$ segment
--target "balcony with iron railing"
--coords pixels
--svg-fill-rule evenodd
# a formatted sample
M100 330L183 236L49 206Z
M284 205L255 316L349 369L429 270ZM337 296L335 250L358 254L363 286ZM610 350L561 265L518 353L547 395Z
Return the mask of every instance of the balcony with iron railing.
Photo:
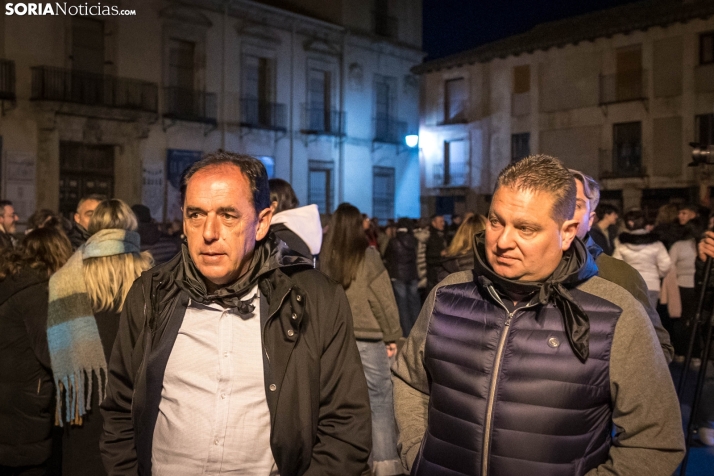
M637 70L633 71L621 72L614 74L600 76L600 104L603 105L621 102L643 100L647 98L647 71L643 70Z
M406 121L400 121L393 117L384 115L374 118L374 135L373 142L401 145L404 142L407 131L407 125Z
M398 33L398 20L396 17L388 15L384 13L373 12L373 30L376 35L392 39L397 39Z
M287 130L287 122L286 105L260 100L256 98L246 97L240 98L240 126L248 128L270 130L283 132Z
M158 112L158 87L156 83L118 77L110 75L98 74L47 66L32 67L32 87L31 100L64 102L84 105L135 110L154 113Z
M6 100L13 101L16 99L15 84L16 79L15 72L15 65L14 61L2 59L0 59L0 100Z
M599 149L600 179L635 178L645 177L647 174L647 170L642 164L643 151L641 146L636 146L622 147L613 150L607 149Z
M163 117L169 119L181 121L205 123L206 124L217 124L217 94L198 90L169 86L164 88Z
M346 130L345 124L346 120L346 113L339 111L316 107L312 107L303 103L303 110L301 130L302 134L315 135L320 135L343 136Z
M468 176L468 163L460 161L458 162L450 162L447 164L435 164L433 167L432 179L433 187L463 187L468 186L467 180Z

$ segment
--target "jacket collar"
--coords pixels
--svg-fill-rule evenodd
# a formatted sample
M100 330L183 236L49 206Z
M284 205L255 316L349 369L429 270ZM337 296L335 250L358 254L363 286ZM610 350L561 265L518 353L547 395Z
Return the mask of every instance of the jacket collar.
M564 252L560 262L552 274L546 279L536 282L523 282L506 278L499 275L492 269L486 258L485 245L485 232L474 235L474 277L483 286L493 286L502 293L522 295L537 293L537 302L541 305L552 303L560 312L563 318L564 325L571 347L578 358L583 362L587 360L589 353L589 320L587 315L571 295L569 291L597 274L598 270L593 257L587 250L585 244L576 237L569 249Z

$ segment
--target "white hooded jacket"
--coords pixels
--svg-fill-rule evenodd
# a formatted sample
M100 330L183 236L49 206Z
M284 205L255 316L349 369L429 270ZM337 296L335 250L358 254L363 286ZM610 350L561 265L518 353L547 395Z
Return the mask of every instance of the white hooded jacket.
M647 285L649 291L660 291L660 281L667 273L671 266L670 257L664 245L656 237L642 229L620 234L617 240L613 256L626 262L640 273Z
M320 252L322 241L322 227L318 207L314 204L283 211L272 216L271 227L275 225L282 224L290 230L306 244L312 255L316 255Z

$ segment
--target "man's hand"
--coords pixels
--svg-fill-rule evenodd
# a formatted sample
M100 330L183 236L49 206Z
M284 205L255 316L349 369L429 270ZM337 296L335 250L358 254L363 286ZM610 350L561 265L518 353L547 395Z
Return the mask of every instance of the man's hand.
M396 355L397 349L397 345L395 342L391 342L386 344L386 349L388 358L392 358Z
M700 260L705 261L708 256L714 258L714 232L710 231L707 231L703 240L700 241L698 247L698 254Z

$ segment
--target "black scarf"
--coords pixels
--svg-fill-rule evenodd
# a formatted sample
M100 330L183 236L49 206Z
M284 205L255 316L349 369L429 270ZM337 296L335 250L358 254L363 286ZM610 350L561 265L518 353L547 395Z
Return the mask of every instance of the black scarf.
M209 304L215 302L227 308L236 308L240 314L245 315L252 313L256 307L251 303L256 296L249 297L246 301L240 299L257 284L261 276L280 266L277 258L278 250L271 239L266 238L256 244L248 271L234 283L221 288L210 295L200 273L190 256L186 243L182 243L182 262L178 267L175 281L179 288L186 292L192 300L204 304Z
M567 290L598 274L597 267L592 257L587 251L584 244L578 239L574 239L569 249L565 251L561 260L553 273L542 282L522 282L505 278L495 273L486 259L484 232L474 235L475 264L474 275L483 286L492 283L503 292L522 295L537 293L538 304L545 305L549 302L553 303L562 315L565 329L571 347L576 355L582 362L586 361L589 355L589 331L590 327L588 316Z

